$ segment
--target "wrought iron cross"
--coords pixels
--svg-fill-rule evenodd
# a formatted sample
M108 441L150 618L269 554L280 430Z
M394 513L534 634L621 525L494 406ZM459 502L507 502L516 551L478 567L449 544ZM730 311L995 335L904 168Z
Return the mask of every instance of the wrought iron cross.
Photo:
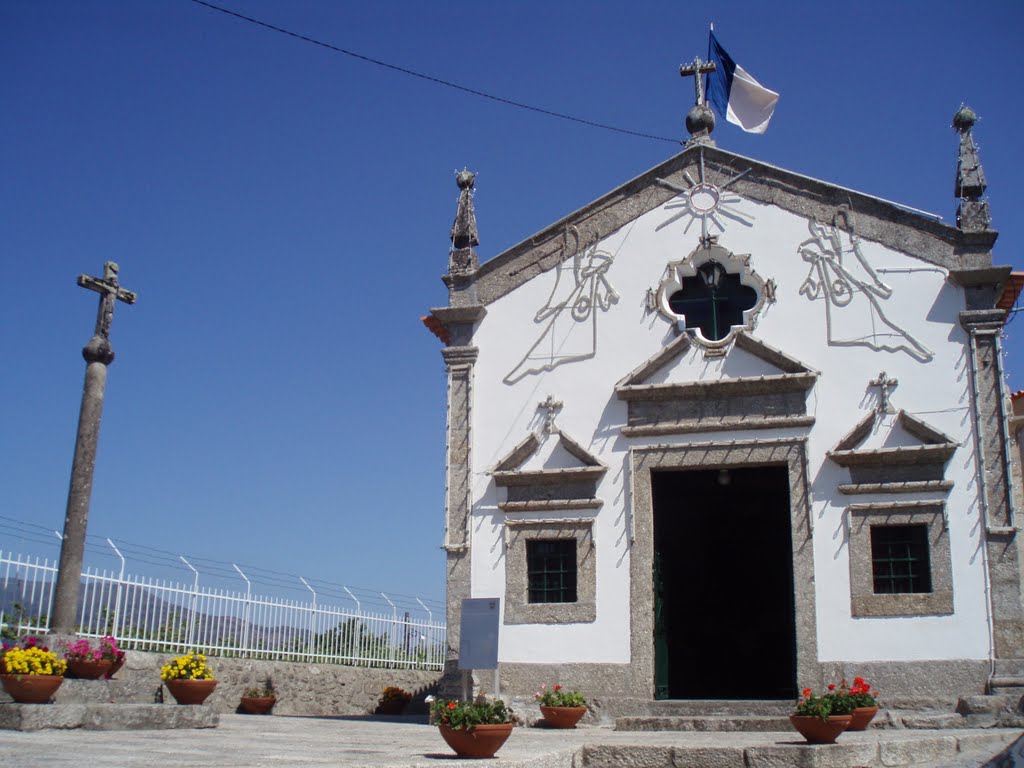
M886 372L882 371L877 378L869 382L869 386L874 386L879 387L880 393L880 398L878 406L878 411L886 413L894 413L895 409L892 405L889 398L890 390L894 389L898 384L898 380L888 377Z
M127 290L120 287L117 276L119 269L117 263L108 261L104 263L104 274L102 279L82 274L77 277L77 285L101 294L95 330L95 335L108 340L111 326L115 300L121 301L128 304L134 304L137 298L136 293Z
M554 400L549 394L545 401L538 404L538 409L545 411L544 431L548 434L552 434L555 430L555 418L558 412L562 409L563 405L561 401Z
M680 65L680 75L684 77L694 76L695 81L695 90L696 104L701 105L705 103L705 97L702 78L703 74L716 71L716 64L713 62L705 62L698 56L689 64Z

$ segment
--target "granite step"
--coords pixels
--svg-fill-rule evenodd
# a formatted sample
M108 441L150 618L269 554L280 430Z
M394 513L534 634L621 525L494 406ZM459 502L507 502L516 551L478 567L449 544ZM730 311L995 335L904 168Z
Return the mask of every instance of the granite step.
M584 768L621 768L626 765L647 768L806 768L892 768L898 766L947 766L951 768L986 768L1015 765L1011 762L995 762L1015 748L1014 743L1020 736L1020 730L988 730L950 733L892 732L881 738L875 734L857 733L843 734L834 745L806 745L793 733L780 733L774 743L751 746L720 744L598 744L583 746L581 760L572 764Z
M787 715L765 715L756 715L644 716L615 718L615 731L637 731L722 732L760 732L789 731L792 727Z
M219 724L219 714L210 707L199 705L127 704L92 703L58 704L34 704L0 703L0 730L35 731L49 729L121 730L152 730L214 728Z

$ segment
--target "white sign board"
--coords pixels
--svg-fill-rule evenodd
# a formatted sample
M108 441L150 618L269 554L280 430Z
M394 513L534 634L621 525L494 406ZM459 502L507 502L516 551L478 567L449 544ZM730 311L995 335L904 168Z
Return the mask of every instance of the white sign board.
M500 598L471 598L462 600L459 661L459 669L498 669L498 643L500 612Z

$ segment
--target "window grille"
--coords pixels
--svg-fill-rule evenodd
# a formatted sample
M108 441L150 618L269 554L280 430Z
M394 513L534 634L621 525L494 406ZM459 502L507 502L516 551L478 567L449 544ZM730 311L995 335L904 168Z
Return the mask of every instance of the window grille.
M874 592L878 594L919 593L928 593L932 591L927 533L927 525L880 525L871 527L871 543Z
M577 599L577 561L576 557L577 543L575 539L558 539L556 540L535 540L527 542L528 599L529 603L575 603Z

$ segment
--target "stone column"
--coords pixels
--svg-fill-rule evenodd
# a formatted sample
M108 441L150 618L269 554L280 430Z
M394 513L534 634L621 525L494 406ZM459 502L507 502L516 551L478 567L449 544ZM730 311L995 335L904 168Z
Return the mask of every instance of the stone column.
M960 322L969 334L971 382L974 399L980 486L979 495L983 510L985 546L988 564L995 654L997 659L1024 658L1024 605L1021 580L1022 553L1014 506L1011 447L1008 438L1008 417L1003 379L1002 357L999 342L1005 314L1004 310L968 310L960 314Z

